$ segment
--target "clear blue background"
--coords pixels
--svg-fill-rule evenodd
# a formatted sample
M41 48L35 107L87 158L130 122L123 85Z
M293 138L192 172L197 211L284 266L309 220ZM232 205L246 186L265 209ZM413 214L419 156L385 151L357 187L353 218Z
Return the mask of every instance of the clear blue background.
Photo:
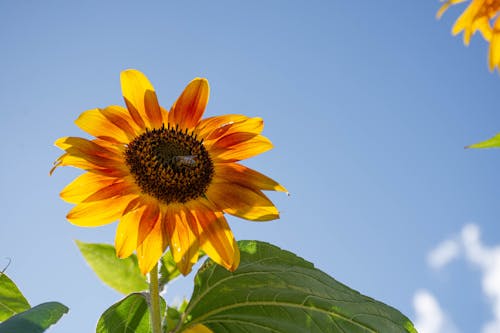
M427 253L446 237L458 232L465 223L478 222L488 244L500 243L499 151L464 150L464 146L487 138L500 131L499 95L500 77L487 71L487 45L477 35L468 49L449 33L453 22L464 7L451 9L440 22L435 20L438 1L287 1L0 1L0 269L13 259L7 271L33 305L54 299L70 306L70 311L50 332L92 332L101 313L122 296L100 283L82 259L73 240L113 243L115 225L90 230L70 225L64 218L71 206L59 199L58 192L80 172L68 168L60 169L50 178L47 174L60 151L52 145L57 137L85 135L72 123L83 110L122 103L118 73L128 67L142 70L155 85L161 104L168 108L192 77L208 77L212 92L206 115L238 113L265 118L265 133L274 143L275 149L249 161L249 165L275 178L289 189L291 197L278 193L269 194L282 212L281 220L258 224L230 217L230 223L237 239L257 239L271 242L313 261L317 267L357 290L392 305L413 319L412 297L416 289L427 288L435 294L462 332L477 332L491 314L481 290L478 271L466 265L454 265L441 274L431 271L426 262ZM190 295L191 277L173 284L166 295L167 301Z

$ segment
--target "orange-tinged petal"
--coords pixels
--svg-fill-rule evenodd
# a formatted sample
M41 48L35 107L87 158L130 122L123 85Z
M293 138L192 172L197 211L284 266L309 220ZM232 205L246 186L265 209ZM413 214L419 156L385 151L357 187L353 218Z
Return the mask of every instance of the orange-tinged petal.
M148 235L137 249L137 255L140 269L142 274L147 274L158 262L167 246L167 239L163 225L162 219L161 215L158 215L153 228Z
M91 171L95 171L109 176L122 175L127 175L129 172L123 160L123 155L117 147L109 146L104 147L102 144L98 144L98 142L105 143L98 139L91 141L82 138L72 137L64 137L56 140L55 145L67 152L58 158L55 163L55 167L51 170L51 174L57 166L69 165Z
M199 136L204 139L205 143L220 139L224 136L227 136L235 133L242 132L254 134L259 134L263 131L264 124L262 119L257 117L253 118L244 117L243 119L237 120L233 120L227 119L227 121L222 123L223 122L212 121L211 124L204 124L204 128L197 128L196 131Z
M183 330L182 333L212 333L214 332L205 326L206 325L200 324L196 324L193 326L191 326Z
M224 137L217 141L210 149L209 153L215 162L233 162L249 158L257 155L269 150L273 147L271 141L262 135L257 135L250 133L235 133Z
M111 160L118 161L122 162L123 157L120 153L119 149L109 145L105 147L100 144L98 140L93 140L91 141L83 138L75 137L63 137L56 140L54 144L58 147L70 154L76 156L84 157L88 157L89 161L93 159L98 161L102 159L103 160ZM100 163L95 163L98 165Z
M231 230L222 212L217 211L209 202L195 201L189 206L197 224L197 232L199 236L201 249L213 260L227 269L233 271L238 267L240 259L240 255L238 246Z
M288 192L285 187L284 187L272 179L252 169L237 163L219 163L214 165L215 175L216 178L228 182L232 182L237 183L248 188L266 190L271 190L284 192Z
M156 223L160 216L159 204L155 201L151 200L148 202L143 203L146 207L141 217L139 226L138 241L138 245L142 244L142 243L149 235L153 230L156 224Z
M119 143L128 143L133 137L125 130L123 128L116 125L105 115L101 109L94 109L83 112L75 122L78 127L90 134L101 139ZM113 117L115 122L120 122L126 123L126 120L111 112L107 112L107 116Z
M88 198L91 194L96 192L118 181L118 178L109 177L105 177L99 174L88 172L86 172L75 179L62 190L60 194L61 198L67 202L74 203L79 203Z
M203 138L206 138L206 136L218 128L224 127L228 125L244 121L250 118L246 116L238 114L228 114L224 115L209 117L201 120L197 126L195 130L198 135Z
M80 156L75 156L68 153L65 153L58 158L54 163L53 167L49 173L51 175L57 167L66 166L70 166L82 169L90 172L97 173L104 176L109 177L124 177L129 175L129 171L124 167L123 163L119 164L115 161L111 161L103 159L99 161L100 165L95 164L91 161L89 161L86 155Z
M127 137L131 140L142 133L145 129L141 127L138 127L131 117L128 109L124 108L120 106L113 105L105 108L101 110L102 114L111 122L116 126L126 133Z
M187 86L177 100L173 105L169 114L169 123L175 126L177 123L181 129L186 128L194 128L200 120L204 112L209 99L209 94L210 90L208 81L203 78L194 78Z
M136 209L131 211L127 213L122 216L118 225L115 237L115 246L117 257L121 258L125 258L129 256L137 249L138 245L138 239L139 227L140 221L146 207L144 204Z
M227 213L233 215L249 220L260 221L266 221L280 218L279 217L279 212L272 202L260 191L255 190L233 183L217 183L213 182L209 187L206 194L209 200L215 204L215 206Z
M162 116L162 120L163 124L168 124L169 111L163 107L161 105L160 107Z
M120 76L123 96L128 109L132 118L139 127L143 128L146 126L154 128L159 128L162 124L162 117L160 108L154 88L146 76L138 70L130 69L122 72Z
M118 181L106 187L102 188L96 192L91 194L84 200L81 202L89 202L105 200L111 198L125 195L133 193L140 193L140 190L134 183L126 181Z
M133 198L137 197L137 194L127 194L129 195L120 196L107 199L104 200L78 204L68 213L67 218L71 223L79 226L92 227L104 225L111 223L119 219L123 213L124 210Z
M198 238L190 226L188 220L193 218L188 211L180 205L170 205L167 209L164 218L164 225L166 233L169 238L169 244L172 252L173 258L176 263L178 268L182 274L186 275L191 271L192 265L196 263L198 258L198 253L199 247Z

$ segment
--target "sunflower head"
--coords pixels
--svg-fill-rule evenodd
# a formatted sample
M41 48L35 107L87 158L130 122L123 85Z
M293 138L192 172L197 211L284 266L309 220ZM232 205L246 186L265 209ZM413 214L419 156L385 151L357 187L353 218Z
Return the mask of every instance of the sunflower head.
M136 70L127 70L121 73L121 84L126 107L113 106L85 111L75 123L94 138L62 137L54 144L65 151L56 161L51 173L59 166L72 166L86 171L62 190L61 198L76 205L67 215L68 220L75 225L93 227L119 221L115 239L115 245L118 257L128 257L136 250L142 274L149 272L169 245L179 270L184 274L189 273L201 249L216 262L230 270L235 270L239 263L239 252L236 242L225 218L226 213L249 220L265 221L279 218L279 212L262 190L287 191L284 187L265 175L242 165L240 161L269 150L272 146L270 141L261 134L263 127L262 119L233 114L202 119L209 96L209 85L206 79L196 78L190 82L169 111L160 106L154 88L145 75Z

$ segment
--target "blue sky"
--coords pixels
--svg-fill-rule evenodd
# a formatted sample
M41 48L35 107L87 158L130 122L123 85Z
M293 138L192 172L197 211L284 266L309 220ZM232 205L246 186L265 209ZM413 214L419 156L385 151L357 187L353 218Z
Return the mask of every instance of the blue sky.
M457 5L436 22L437 1L343 1L162 1L0 2L0 150L0 206L4 216L0 225L0 267L13 259L7 270L33 305L50 300L61 301L71 310L50 332L92 332L101 313L121 296L100 283L84 262L73 241L112 242L116 225L93 229L77 228L64 219L71 206L59 199L58 192L80 172L61 168L50 178L47 173L60 152L52 143L60 136L84 136L73 122L83 110L122 103L118 74L127 67L142 70L154 84L161 104L168 108L188 82L197 75L209 78L212 94L206 115L238 113L265 118L265 132L276 148L245 163L280 181L292 192L290 197L277 193L269 194L281 211L281 220L260 224L229 217L230 224L237 238L264 240L299 254L327 273L356 290L395 306L415 321L429 326L424 309L445 322L441 332L480 332L494 317L495 295L483 290L484 278L497 267L480 259L500 252L500 176L500 150L464 150L464 146L490 137L500 131L500 113L498 109L499 74L487 71L487 44L477 35L468 48L450 34L451 26L464 7ZM173 283L166 295L167 301L190 295L191 277ZM480 238L467 242L475 234L469 230L480 230ZM479 245L484 251L475 257L471 254Z

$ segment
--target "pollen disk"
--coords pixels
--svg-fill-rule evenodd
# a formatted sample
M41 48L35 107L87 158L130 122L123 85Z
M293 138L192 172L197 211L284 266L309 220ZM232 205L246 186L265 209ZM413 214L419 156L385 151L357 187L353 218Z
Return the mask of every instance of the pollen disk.
M152 196L164 203L184 203L204 195L212 179L214 172L213 164L208 153L200 140L193 133L189 133L187 129L183 131L176 127L166 127L162 126L162 128L147 130L128 144L125 153L125 160L137 184L143 192Z

